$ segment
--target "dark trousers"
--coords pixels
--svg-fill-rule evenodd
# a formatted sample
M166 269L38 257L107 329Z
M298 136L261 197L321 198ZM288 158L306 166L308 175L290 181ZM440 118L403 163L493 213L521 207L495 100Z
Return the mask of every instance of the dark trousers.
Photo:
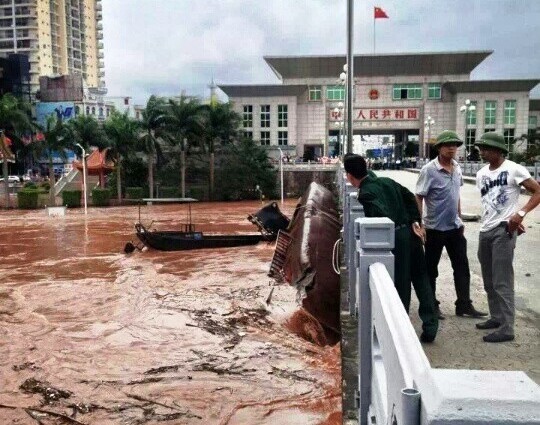
M453 271L455 289L457 297L455 305L465 307L471 304L470 295L470 275L469 264L467 256L467 241L464 235L464 227L447 231L442 231L426 229L426 243L425 248L427 269L433 294L436 296L436 282L438 275L438 266L441 256L443 248L447 248L446 249L450 259Z
M427 336L435 336L438 329L438 318L435 306L435 301L426 270L425 258L421 241L412 231L409 226L397 229L395 233L395 247L393 251L395 262L395 276L394 283L399 296L407 312L409 311L411 295L411 282L419 301L419 315L422 321L422 327Z

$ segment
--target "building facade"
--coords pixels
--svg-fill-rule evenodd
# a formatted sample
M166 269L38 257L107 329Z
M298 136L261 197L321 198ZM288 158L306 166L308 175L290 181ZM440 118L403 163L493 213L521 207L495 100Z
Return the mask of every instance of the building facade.
M102 0L0 0L0 56L6 56L13 52L27 54L30 62L30 82L33 93L39 89L39 76L49 76L81 74L89 87L105 88L104 78L102 18Z
M359 55L354 57L354 74L353 125L355 139L361 140L363 135L390 135L395 142L392 150L394 158L405 156L405 149L411 142L420 156L425 156L438 133L445 129L453 129L469 143L462 148L460 155L471 152L474 139L486 131L500 131L510 144L528 132L535 121L536 112L531 112L529 93L539 83L540 79L514 80L471 80L470 73L490 55L492 51ZM268 147L270 155L277 156L280 149L308 159L320 156L333 156L340 152L339 140L342 135L345 97L345 83L340 77L346 62L346 56L281 56L263 58L282 83L274 85L218 85L233 103L236 111L242 116L245 135ZM474 104L475 110L461 111L467 100L469 106ZM429 117L429 129L425 124Z

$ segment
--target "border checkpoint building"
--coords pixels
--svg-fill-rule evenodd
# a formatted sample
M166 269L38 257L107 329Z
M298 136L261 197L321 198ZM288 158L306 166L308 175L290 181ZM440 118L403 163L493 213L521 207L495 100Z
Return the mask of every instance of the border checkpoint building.
M526 150L527 142L521 135L529 135L531 140L539 138L540 99L530 99L530 92L540 83L539 79L471 80L470 75L493 51L466 51L456 52L354 55L354 136L392 135L395 141L395 158L402 158L407 141L415 142L418 154L424 156L429 142L433 143L437 134L444 129L454 129L467 141L466 148L470 154L475 138L488 131L497 131L503 134L509 145L514 144L515 151ZM241 115L244 134L266 146L270 157L279 158L279 147L285 154L312 159L325 155L330 156L338 153L338 143L344 115L345 87L339 78L347 61L344 55L329 56L265 56L264 60L280 80L282 84L264 85L218 85L234 104L234 110ZM468 99L477 109L462 113L461 108ZM429 116L434 121L428 132L424 124ZM465 144L458 155L464 157ZM425 146L418 146L421 139ZM355 136L355 147L359 138Z

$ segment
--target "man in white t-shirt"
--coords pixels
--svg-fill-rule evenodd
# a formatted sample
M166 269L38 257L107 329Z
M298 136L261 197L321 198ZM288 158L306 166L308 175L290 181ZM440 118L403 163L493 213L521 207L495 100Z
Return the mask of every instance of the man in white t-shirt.
M476 182L482 198L483 213L479 239L478 257L481 265L482 274L490 311L490 319L475 326L479 329L497 329L482 338L487 342L501 342L514 340L514 317L515 313L514 296L514 282L513 259L517 236L523 229L522 222L527 213L533 210L540 202L540 185L531 176L526 168L504 158L508 152L503 136L494 132L490 132L482 135L475 145L479 147L482 158L489 163L477 172ZM528 201L520 210L518 204L521 185L533 194Z

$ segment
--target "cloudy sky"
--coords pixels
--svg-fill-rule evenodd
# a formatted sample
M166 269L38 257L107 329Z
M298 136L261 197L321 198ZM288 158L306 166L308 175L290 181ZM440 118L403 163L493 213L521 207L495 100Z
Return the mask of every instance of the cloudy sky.
M346 54L346 0L104 0L103 4L106 82L111 95L130 95L140 104L151 94L172 95L182 92L202 96L208 95L207 86L213 75L217 83L279 83L262 58L265 55ZM540 0L377 0L373 1L355 0L354 53L373 53L373 5L386 10L390 20L377 20L377 53L492 49L495 53L474 71L473 79L540 78ZM533 92L533 97L540 97L540 87Z

